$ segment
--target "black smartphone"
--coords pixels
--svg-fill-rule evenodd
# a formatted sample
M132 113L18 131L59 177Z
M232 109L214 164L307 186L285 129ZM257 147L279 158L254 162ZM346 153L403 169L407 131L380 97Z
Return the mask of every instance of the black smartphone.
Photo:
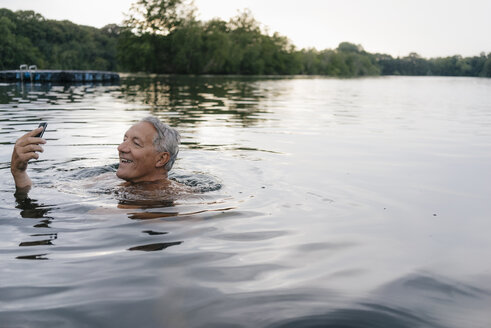
M34 136L37 137L42 137L45 131L48 124L45 122L43 122L39 124L38 128L41 127L43 127L43 130L39 133L36 135Z

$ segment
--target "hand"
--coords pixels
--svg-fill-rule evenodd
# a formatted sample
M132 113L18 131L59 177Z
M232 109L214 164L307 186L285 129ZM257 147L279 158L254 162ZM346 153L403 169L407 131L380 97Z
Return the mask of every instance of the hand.
M27 133L18 139L15 144L12 155L11 164L11 171L17 187L30 187L31 182L26 172L29 160L39 158L39 154L36 152L43 152L43 148L39 145L47 143L45 139L36 137L35 136L43 130L42 126Z

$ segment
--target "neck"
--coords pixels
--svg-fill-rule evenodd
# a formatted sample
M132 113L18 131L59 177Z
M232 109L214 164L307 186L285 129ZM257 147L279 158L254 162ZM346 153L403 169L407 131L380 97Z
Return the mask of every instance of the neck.
M168 183L168 175L166 171L162 172L158 172L160 173L152 176L145 177L141 179L131 180L126 180L126 183L131 184L142 184L163 183Z

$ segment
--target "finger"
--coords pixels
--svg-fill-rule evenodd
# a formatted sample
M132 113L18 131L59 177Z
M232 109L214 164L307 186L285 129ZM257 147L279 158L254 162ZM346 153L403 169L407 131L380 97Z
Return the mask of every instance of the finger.
M34 152L44 152L44 148L36 144L30 144L21 148L21 151L25 153Z
M39 154L35 152L28 152L30 153L25 153L20 156L20 160L19 162L23 163L27 163L29 160L34 159L39 159Z
M27 140L27 144L45 144L46 142L47 141L43 138L37 137L29 137Z
M33 137L40 133L44 128L43 127L39 127L25 134L25 136Z
M30 137L27 134L20 138L16 141L16 145L23 147L32 144L45 144L46 142L47 141L43 138L35 137Z
M39 159L39 154L35 152L29 153L30 157L29 155L29 160L32 159Z
M34 137L38 134L43 130L43 127L39 127L25 134L18 139L18 141L27 140L32 137Z

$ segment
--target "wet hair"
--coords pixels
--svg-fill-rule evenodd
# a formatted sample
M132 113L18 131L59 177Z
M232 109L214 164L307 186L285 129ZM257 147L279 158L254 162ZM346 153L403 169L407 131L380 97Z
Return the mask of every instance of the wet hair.
M162 122L157 118L153 116L149 116L142 119L140 122L146 122L151 123L154 127L156 129L157 133L153 141L154 146L157 152L167 152L170 154L170 158L164 167L166 171L170 171L177 157L179 151L180 135L177 130Z

